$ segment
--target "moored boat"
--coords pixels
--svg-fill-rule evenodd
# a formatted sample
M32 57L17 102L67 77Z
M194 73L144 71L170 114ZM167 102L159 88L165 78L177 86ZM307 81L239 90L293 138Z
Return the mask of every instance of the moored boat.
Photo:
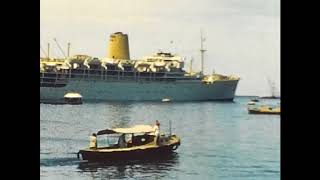
M169 98L166 98L162 99L162 102L171 102L171 99Z
M254 101L250 101L249 103L248 101L248 105L255 105L255 102Z
M281 111L280 112L280 107L272 107L264 105L263 106L255 107L250 107L249 105L248 110L249 114L275 114L280 115Z
M82 97L79 93L75 93L73 92L71 93L67 93L64 97L64 103L67 104L77 105L82 104Z

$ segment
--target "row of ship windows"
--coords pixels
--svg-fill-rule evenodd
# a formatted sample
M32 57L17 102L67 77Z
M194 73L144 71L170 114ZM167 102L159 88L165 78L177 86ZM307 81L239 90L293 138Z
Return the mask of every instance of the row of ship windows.
M165 89L161 90L143 90L136 88L126 88L126 92L130 93L131 92L137 93L150 94L150 93L155 94L153 93L160 94L165 94L167 91ZM102 90L104 91L100 90L102 91L98 91L98 93L115 94L119 92L120 91L108 90ZM190 90L195 89L193 88L187 88L189 89L184 89L181 91L179 91L179 93L190 92ZM165 88L168 89L173 89L173 87L168 87L170 88Z

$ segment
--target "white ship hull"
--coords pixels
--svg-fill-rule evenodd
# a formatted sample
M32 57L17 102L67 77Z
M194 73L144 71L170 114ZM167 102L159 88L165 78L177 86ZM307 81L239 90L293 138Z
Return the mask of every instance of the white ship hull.
M83 101L160 101L165 98L170 98L171 101L195 101L218 100L233 100L237 86L239 80L216 81L212 84L205 84L198 80L191 81L181 80L173 82L163 82L145 81L141 82L131 81L112 81L94 80L90 79L86 80L82 79L81 80L73 79L68 82L66 86L62 87L40 87L40 101L60 100L63 99L64 95L69 92L75 92L80 93L83 97Z

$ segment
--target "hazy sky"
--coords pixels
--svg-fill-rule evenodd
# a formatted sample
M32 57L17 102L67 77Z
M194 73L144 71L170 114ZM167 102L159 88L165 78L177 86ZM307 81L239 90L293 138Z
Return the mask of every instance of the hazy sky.
M61 46L66 47L68 42L72 43L71 54L86 54L96 57L104 57L107 53L107 42L111 33L120 31L129 35L130 55L132 59L137 59L154 53L160 50L173 52L187 58L186 67L188 69L190 57L194 57L194 68L200 69L200 29L202 29L206 39L204 46L207 51L205 57L205 72L210 73L214 70L218 73L241 76L236 95L269 95L270 91L267 78L272 79L277 85L278 90L280 85L280 0L274 0L154 0L41 0L41 30L41 45L45 48L49 41L52 45L52 55L62 56L58 49L54 44L53 38L57 38Z

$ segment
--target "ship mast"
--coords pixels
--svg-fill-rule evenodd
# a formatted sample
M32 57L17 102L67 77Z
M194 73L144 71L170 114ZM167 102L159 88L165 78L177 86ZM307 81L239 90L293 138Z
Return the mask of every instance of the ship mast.
M202 31L201 29L201 38L200 36L201 42L201 50L200 48L201 56L201 75L205 74L204 73L204 54L206 50L204 49L203 48L203 42L205 41L205 37L204 39Z
M48 43L48 52L47 50L48 60L50 57L50 43Z
M70 56L70 49L71 43L69 41L68 45L68 49L67 54L69 58Z

